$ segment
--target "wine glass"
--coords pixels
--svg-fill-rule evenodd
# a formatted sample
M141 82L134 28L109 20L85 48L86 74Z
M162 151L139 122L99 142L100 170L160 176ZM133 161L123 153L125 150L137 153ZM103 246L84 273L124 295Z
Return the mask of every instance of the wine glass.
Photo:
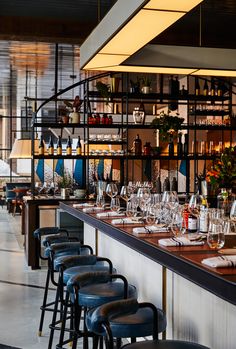
M211 225L210 226L207 236L207 242L210 248L213 249L217 250L223 247L225 242L225 236L223 231L223 227L220 221L213 221Z
M126 201L127 203L130 199L131 195L131 191L129 186L123 185L125 186L122 186L120 194L120 197Z
M131 200L127 202L126 211L126 215L127 217L131 217L134 216L137 207L135 205L133 200L132 202L132 198Z
M182 229L183 229L184 222L183 217L181 213L182 212L175 212L172 217L172 219L170 227L172 232L175 237L179 236L183 233Z
M108 183L106 187L106 193L109 197L110 196L111 199L115 197L116 197L116 196L118 193L118 189L116 184L114 183Z
M152 205L148 205L145 218L147 223L150 224L154 224L156 221L156 210L154 206Z
M163 194L162 198L162 202L166 205L165 206L172 210L173 209L177 208L179 201L177 193L174 191L165 191Z
M111 210L117 212L120 210L120 199L118 197L114 197L112 198L111 199Z
M105 205L105 199L103 195L97 195L96 200L96 206L98 207L102 207L102 209Z
M140 209L144 212L145 209L147 204L150 199L151 195L150 190L149 188L142 187L138 189L137 198L138 196L139 201L139 205Z

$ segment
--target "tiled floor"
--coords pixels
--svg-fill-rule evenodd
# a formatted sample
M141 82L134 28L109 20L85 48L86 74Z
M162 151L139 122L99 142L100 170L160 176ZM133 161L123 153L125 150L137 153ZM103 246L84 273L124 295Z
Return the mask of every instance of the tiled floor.
M46 274L46 270L36 270L32 271L25 263L23 244L23 237L20 233L20 221L21 217L18 215L13 217L7 213L6 209L0 208L0 319L0 343L18 347L25 349L47 349L49 332L48 325L50 321L50 314L47 313L42 337L37 336L40 312L39 308L42 302L44 281ZM50 291L50 297L54 297L54 291Z

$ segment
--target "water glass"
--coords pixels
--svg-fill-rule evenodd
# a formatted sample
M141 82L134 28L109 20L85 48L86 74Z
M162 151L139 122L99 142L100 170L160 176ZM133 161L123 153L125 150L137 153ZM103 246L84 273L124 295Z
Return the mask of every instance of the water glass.
M97 195L96 202L96 206L99 207L104 207L105 205L105 199L103 195Z
M225 241L225 237L222 224L221 223L221 222L220 222L215 221L211 222L207 236L207 242L210 248L213 249L217 250L222 248L224 245Z
M116 211L116 212L120 210L120 199L116 197L115 197L111 199L111 209L112 211Z
M137 207L132 200L131 198L131 200L127 202L126 210L126 214L129 218L130 217L134 216L137 210Z
M183 217L181 213L182 212L177 212L175 213L174 213L172 218L171 225L170 224L171 231L175 237L182 235L183 231L182 232L184 223Z
M156 221L156 211L154 206L153 205L149 205L147 208L145 219L146 219L147 224L154 224Z

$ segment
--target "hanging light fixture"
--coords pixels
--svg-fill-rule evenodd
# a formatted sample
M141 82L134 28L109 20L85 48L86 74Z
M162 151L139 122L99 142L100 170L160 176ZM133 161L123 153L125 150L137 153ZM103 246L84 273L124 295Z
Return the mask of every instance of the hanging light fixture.
M31 159L32 157L32 143L31 139L15 139L9 158L12 159ZM36 139L34 145L34 153L37 154L38 154L38 139Z
M182 0L178 1L174 0L118 0L115 4L83 44L80 51L82 69L91 70L111 71L122 72L138 72L172 74L195 75L224 76L236 77L236 50L230 49L211 48L201 47L201 41L199 47L170 46L166 45L149 45L148 43L158 35L178 20L196 6L202 2L202 0ZM201 7L200 9L200 42L201 40Z
M123 62L153 39L187 13L203 0L128 0L118 0L108 13L98 25L81 47L81 68L89 70L126 70L127 67L118 68ZM132 68L128 71L142 71L140 70L133 70Z

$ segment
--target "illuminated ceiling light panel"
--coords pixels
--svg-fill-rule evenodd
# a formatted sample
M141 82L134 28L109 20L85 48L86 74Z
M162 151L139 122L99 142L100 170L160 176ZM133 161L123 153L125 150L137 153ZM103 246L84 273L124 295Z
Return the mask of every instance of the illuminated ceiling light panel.
M101 69L98 67L103 66L104 66L104 62L106 62L106 64L110 66L114 65L118 65L124 61L124 60L130 56L126 55L119 55L101 54L97 54L97 55L93 57L91 61L87 64L87 69Z
M191 74L196 71L192 69L182 68L173 68L159 67L135 66L121 65L117 65L119 66L114 66L98 67L91 70L95 70L107 71L122 72L129 72L144 73L169 74L173 75L177 74L181 75L187 75Z
M144 8L162 10L181 11L188 12L193 8L198 5L201 1L197 0L188 1L184 0L168 0L170 1L164 0L150 0L144 7Z
M126 56L124 60L136 52L178 20L194 7L204 0L128 0L118 0L99 24L82 45L80 50L81 56L81 69L97 69L97 61L92 59L98 54L121 55ZM108 61L104 55L103 64L103 68L111 66L111 59L107 55ZM122 62L116 64L121 64Z
M214 76L231 77L236 77L236 71L230 70L223 70L205 69L200 69L198 70L197 70L193 73L190 75L197 75L210 76Z
M136 16L111 39L99 53L120 54L131 55L134 53L175 22L185 14L181 12L167 12L157 11L141 10Z

